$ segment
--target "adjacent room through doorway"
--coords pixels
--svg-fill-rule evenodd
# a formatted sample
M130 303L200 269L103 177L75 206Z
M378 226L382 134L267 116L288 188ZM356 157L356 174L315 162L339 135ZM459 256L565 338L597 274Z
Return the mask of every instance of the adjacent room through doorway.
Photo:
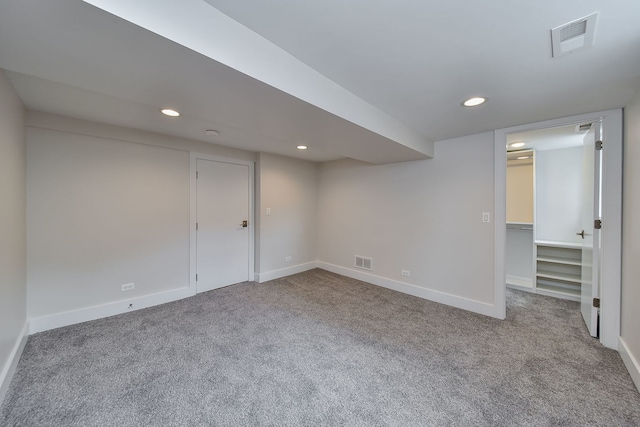
M621 168L615 167L620 158L618 137L620 133L614 112L604 112L508 129L496 132L496 151L502 149L505 194L504 205L504 255L498 260L503 262L504 282L495 285L572 301L579 302L585 325L591 336L599 338L604 345L614 348L618 345L612 333L619 324L619 274L619 266L608 264L614 256L620 241L619 221L621 208L618 197ZM600 228L603 223L610 224L604 229Z

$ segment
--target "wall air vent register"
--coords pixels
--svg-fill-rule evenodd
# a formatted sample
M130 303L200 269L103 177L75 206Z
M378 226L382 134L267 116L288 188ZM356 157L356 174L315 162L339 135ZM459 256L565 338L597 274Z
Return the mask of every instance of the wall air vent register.
M368 270L372 270L372 259L370 258L364 257L357 255L355 255L355 267L362 269Z

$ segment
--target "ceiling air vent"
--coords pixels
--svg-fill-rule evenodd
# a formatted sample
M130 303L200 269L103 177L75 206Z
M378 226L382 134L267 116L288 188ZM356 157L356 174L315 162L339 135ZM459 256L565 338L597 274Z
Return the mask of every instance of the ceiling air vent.
M555 28L551 30L552 48L552 56L556 57L577 51L577 50L589 47L593 45L597 16L597 12L590 15Z

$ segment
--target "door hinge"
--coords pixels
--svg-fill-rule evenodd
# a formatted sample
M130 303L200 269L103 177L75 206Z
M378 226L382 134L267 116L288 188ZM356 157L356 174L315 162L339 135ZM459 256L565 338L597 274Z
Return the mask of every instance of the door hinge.
M196 274L196 276L195 280L198 281L198 274Z
M198 171L196 171L196 179L198 179Z
M596 308L600 308L600 299L598 298L593 298L593 307Z
M594 221L594 229L598 229L598 230L602 228L602 221L599 219L595 220Z
M596 141L595 144L595 150L598 151L602 150L603 148L603 142L601 141Z
M196 221L196 228L195 226L197 232L198 228L198 224Z

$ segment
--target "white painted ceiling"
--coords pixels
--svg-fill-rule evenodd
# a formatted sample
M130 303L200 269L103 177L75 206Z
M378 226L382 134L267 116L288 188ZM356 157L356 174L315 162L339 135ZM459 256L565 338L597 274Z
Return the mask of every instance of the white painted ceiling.
M32 109L238 147L322 161L346 157L377 163L429 158L431 142L586 112L623 107L640 86L640 1L634 0L543 0L520 2L511 0L395 1L227 0L87 0L0 0L0 61L26 105ZM551 55L550 29L595 12L599 12L594 47L553 59ZM460 107L461 100L473 95L488 96L488 104L473 109ZM174 121L157 115L158 109L166 105L178 107L185 115ZM222 131L214 140L203 133L207 127ZM294 149L301 142L312 148L304 153ZM113 12L117 17L88 3Z
M352 92L436 141L521 124L623 106L640 84L640 2L636 0L547 0L525 1L501 0L481 1L473 0L431 1L401 0L304 1L296 0L204 0L211 5L265 37ZM599 11L594 47L556 59L551 58L550 29ZM472 95L486 96L491 100L486 106L476 109L461 109L458 103Z

